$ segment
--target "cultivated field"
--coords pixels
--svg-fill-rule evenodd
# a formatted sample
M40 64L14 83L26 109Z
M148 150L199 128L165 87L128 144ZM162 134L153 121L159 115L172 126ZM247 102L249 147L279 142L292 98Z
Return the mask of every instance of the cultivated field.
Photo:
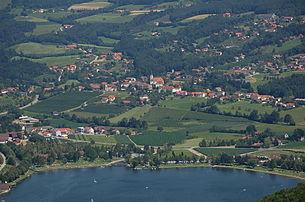
M82 23L96 23L100 22L111 23L123 23L131 21L135 16L128 15L126 16L121 16L120 14L112 13L106 13L102 14L94 15L78 19L75 21Z
M68 65L75 64L80 61L80 56L78 55L70 55L72 56L67 56L49 57L45 57L37 59L31 59L32 61L46 64L48 66L63 66Z
M120 106L113 104L93 103L95 104L93 104L88 105L88 106L81 109L77 110L77 112L87 112L91 113L106 114L120 114L126 111L127 111L128 108L125 106Z
M38 35L50 33L54 32L59 31L60 27L60 25L59 24L51 23L45 23L43 24L36 24L36 27L31 34L36 35Z
M99 0L95 1L79 4L72 5L72 6L67 9L69 10L95 10L107 7L107 6L111 5L111 3L103 1L97 1Z
M146 105L142 107L136 107L120 115L110 119L110 122L115 123L123 119L124 118L129 118L133 117L138 119L140 118L151 109L151 106L150 105Z
M186 22L196 20L201 20L206 18L214 14L200 14L202 15L198 15L187 18L183 20L182 21L182 22Z
M56 111L60 112L63 111L76 107L80 105L84 102L98 95L98 93L96 92L80 92L74 91L76 92L67 92L50 98L42 101L26 109L28 111L40 113L50 113Z

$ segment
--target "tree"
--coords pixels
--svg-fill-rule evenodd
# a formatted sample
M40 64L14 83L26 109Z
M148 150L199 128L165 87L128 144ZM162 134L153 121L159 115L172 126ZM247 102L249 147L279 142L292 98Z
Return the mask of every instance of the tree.
M293 118L290 114L286 114L284 118L284 122L290 125L295 125L295 122Z
M254 110L250 113L249 118L251 120L258 120L259 118L258 111L256 110Z
M206 140L203 139L199 144L200 147L207 147L207 143Z
M255 133L257 130L255 126L256 125L250 125L246 127L246 133L249 135L253 135L251 136L255 135Z

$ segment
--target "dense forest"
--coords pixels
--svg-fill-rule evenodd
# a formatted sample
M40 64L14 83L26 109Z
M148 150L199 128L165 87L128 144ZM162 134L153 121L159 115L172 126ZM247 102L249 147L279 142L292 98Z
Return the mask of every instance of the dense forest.
M286 97L293 96L297 98L305 98L305 87L304 89L305 83L305 76L300 74L293 74L292 76L285 78L275 79L265 84L258 86L258 90L259 94L265 94L272 95L276 97Z
M296 187L289 189L285 189L275 193L267 196L260 200L258 201L261 202L286 201L300 202L304 201L305 191L305 184L303 183L299 183Z

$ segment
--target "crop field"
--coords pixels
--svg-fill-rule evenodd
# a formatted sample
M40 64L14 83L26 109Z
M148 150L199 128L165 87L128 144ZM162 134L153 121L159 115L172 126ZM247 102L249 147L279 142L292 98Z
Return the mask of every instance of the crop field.
M96 23L100 22L111 23L123 23L131 21L135 16L128 15L126 16L122 16L118 14L114 13L106 13L102 14L94 15L78 19L76 21L80 23Z
M115 140L116 138L117 143L122 144L132 144L129 139L126 135L115 135Z
M68 10L95 10L107 7L107 6L111 5L111 3L103 1L99 1L97 0L95 1L85 3L77 4L76 4L69 7Z
M297 142L287 143L289 144L279 146L278 148L283 149L305 149L305 142L303 141L301 142Z
M38 113L50 113L56 111L60 112L63 111L76 107L80 105L87 100L94 97L98 95L98 93L96 92L80 92L74 91L76 92L69 92L58 95L42 101L28 108L27 107L27 111L37 112Z
M13 46L12 48L14 48L17 53L26 55L27 56L49 56L61 54L76 52L79 52L76 50L68 50L64 48L60 48L56 45L46 45L38 43L28 42L30 43L24 43Z
M151 106L150 105L146 105L142 107L136 107L122 114L120 114L120 115L110 119L109 118L110 122L115 123L123 119L124 118L129 118L133 117L137 119L139 119L143 117L146 113L148 113L151 108Z
M84 118L100 117L101 118L107 116L104 114L96 113L86 112L82 112L74 111L72 112L68 112L68 114L72 116L73 114L77 116L77 117Z
M6 96L0 96L0 107L3 106L10 105L12 105L16 102L14 100Z
M55 11L57 12L52 13L54 12L49 12L41 13L37 12L35 13L31 13L28 15L35 17L44 19L48 19L49 17L54 18L63 18L68 16L74 13L70 12L71 11Z
M198 98L187 97L183 98L169 98L165 100L160 101L159 104L160 105L167 108L171 108L183 110L190 110L192 105L199 103L203 103L202 102L206 103L206 99L202 98Z
M94 104L90 104L82 109L77 110L77 112L86 112L102 114L120 114L126 111L127 111L128 108L124 106L120 106L113 104L95 103Z
M149 131L145 131L143 134L139 135L131 136L131 138L135 143L139 145L143 145L160 146L168 144L175 144L182 143L182 142L186 137L186 135L182 133L169 133L161 132Z
M201 20L207 18L212 15L214 14L200 14L202 15L198 15L187 18L181 21L182 22L187 22L195 20Z
M236 113L236 111L240 112L241 114L245 114L249 115L253 110L257 110L259 113L260 114L264 114L265 112L270 113L277 110L277 108L271 106L267 106L262 104L252 103L248 101L241 101L232 103L224 104L218 104L217 106L222 113L227 112L234 114Z
M201 153L206 155L209 156L215 155L221 153L225 153L229 155L238 155L247 153L256 151L256 149L248 148L198 148L194 149Z

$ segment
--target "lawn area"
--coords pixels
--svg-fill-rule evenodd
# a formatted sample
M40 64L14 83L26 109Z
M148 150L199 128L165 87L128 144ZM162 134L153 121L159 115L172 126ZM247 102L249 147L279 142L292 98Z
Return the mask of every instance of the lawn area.
M64 127L75 129L78 127L83 127L88 125L89 124L82 123L78 123L63 119L49 119L50 126L52 126L56 128L63 128L61 127L66 128Z
M117 123L117 122L122 120L124 118L129 118L133 117L137 119L138 119L142 118L145 114L149 112L149 111L152 107L150 105L146 105L141 107L136 107L122 114L120 114L120 115L113 118L109 119L111 123Z
M212 15L214 14L200 14L202 15L198 15L187 18L181 21L182 22L187 22L195 20L201 20L207 18Z
M56 111L60 112L63 111L76 107L80 105L84 102L98 95L100 93L96 92L82 92L74 91L70 92L62 93L58 95L42 101L26 109L28 111L40 113L50 113Z
M116 138L113 136L105 137L107 136L95 135L72 135L68 137L71 138L73 136L75 137L71 139L74 139L79 140L90 141L94 140L96 143L100 143L115 144L117 143Z
M54 18L63 18L68 16L74 13L70 12L71 11L55 11L57 12L52 13L54 12L48 12L40 13L38 12L34 13L30 13L29 15L35 17L44 19L48 19L49 17Z
M240 112L241 114L245 114L249 115L253 110L257 110L259 114L264 114L265 112L270 113L275 110L277 110L277 108L270 106L265 105L256 103L252 103L248 101L239 101L237 102L225 104L217 104L217 106L222 113L227 112L234 114L236 113L236 111Z
M175 144L182 143L183 141L186 137L186 135L180 132L174 133L159 132L153 131L146 131L142 133L144 134L131 136L131 138L135 143L139 145L143 145L160 146L168 144L174 145Z
M124 16L119 15L121 14L113 13L104 13L102 14L94 15L78 19L76 21L80 23L96 23L100 22L109 23L123 23L131 21L135 16L130 15Z
M180 29L185 27L183 26L170 26L166 27L159 27L158 30L160 30L164 32L168 32L172 34L177 34Z
M28 43L24 43L16 45L10 48L16 49L15 50L18 54L22 54L26 56L34 56L38 57L43 56L49 56L61 54L69 54L80 52L77 50L70 50L63 48L59 47L56 45L47 45L39 43L29 42Z
M127 111L128 107L124 106L120 106L115 104L111 104L97 103L92 103L94 104L89 104L88 106L81 109L77 110L77 112L87 112L91 113L106 114L120 114L126 111Z
M208 156L215 155L221 153L225 153L229 155L238 155L251 152L256 151L256 149L248 148L196 148L197 151Z
M206 99L202 98L188 97L184 97L186 98L169 98L165 100L160 101L159 104L160 105L164 107L177 109L184 110L190 110L192 105L199 103L203 103L202 102L206 103Z
M178 155L192 157L195 155L193 153L187 150L177 149L178 150L174 149L170 152L166 153L161 156L165 156L172 157L173 155L172 151L173 152L174 152L175 156L180 156Z
M68 10L95 10L107 7L108 6L112 4L103 0L95 0L95 1L84 3L79 4L75 4L69 7Z

